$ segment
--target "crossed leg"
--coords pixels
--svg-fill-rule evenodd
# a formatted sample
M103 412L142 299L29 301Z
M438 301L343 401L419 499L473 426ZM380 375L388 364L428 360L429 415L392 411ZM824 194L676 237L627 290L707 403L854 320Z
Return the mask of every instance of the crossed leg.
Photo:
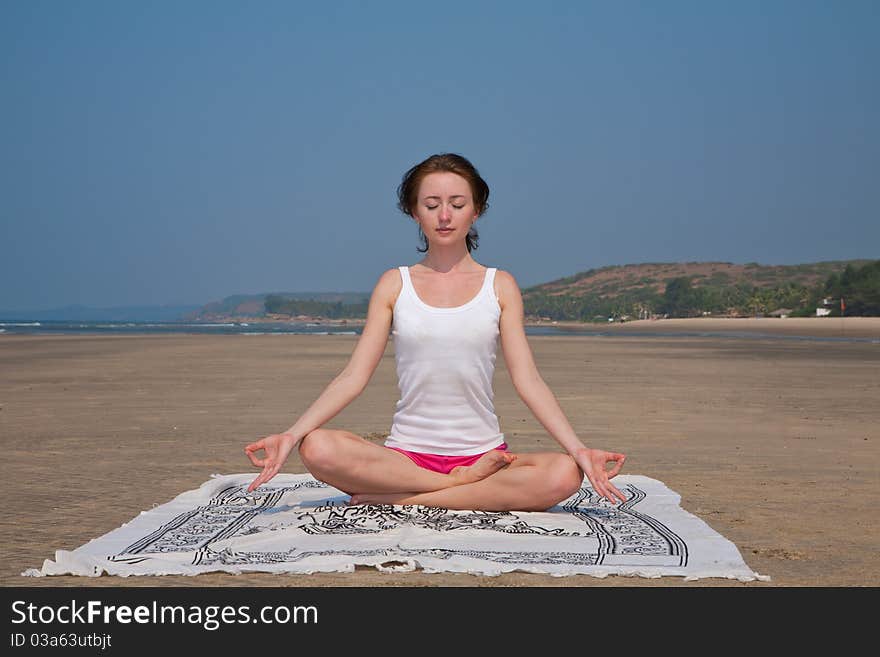
M307 468L318 479L352 495L351 503L417 504L442 508L498 511L511 510L527 511L548 509L576 492L583 482L583 474L572 458L565 454L549 453L515 455L492 450L471 466L457 468L449 474L438 473L419 467L403 454L369 442L348 431L317 429L306 436L300 444L300 455Z
M451 509L497 511L544 511L573 495L580 487L583 481L583 474L572 458L562 453L520 454L517 459L507 467L476 482L429 492L415 493L356 494L352 498L351 504L371 503L382 504L414 504Z
M493 449L471 466L458 468L448 475L419 467L403 454L370 442L351 432L326 429L316 429L305 436L299 446L301 459L314 477L350 494L361 493L375 494L396 493L403 491L427 492L474 482L495 472L516 459L514 455Z

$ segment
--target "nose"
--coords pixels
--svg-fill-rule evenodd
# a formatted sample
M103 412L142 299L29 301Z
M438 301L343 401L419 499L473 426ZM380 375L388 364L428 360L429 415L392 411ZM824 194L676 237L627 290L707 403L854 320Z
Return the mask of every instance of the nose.
M445 221L451 219L451 207L447 205L441 205L440 210L439 218Z

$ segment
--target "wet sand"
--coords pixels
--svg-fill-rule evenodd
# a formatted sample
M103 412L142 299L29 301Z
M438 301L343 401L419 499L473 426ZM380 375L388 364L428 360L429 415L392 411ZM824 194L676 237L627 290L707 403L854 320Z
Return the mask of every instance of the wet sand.
M870 341L853 342L711 337L644 337L634 333L618 336L529 336L538 367L584 442L628 454L625 472L658 478L682 495L682 505L736 544L748 565L773 581L755 582L581 576L561 578L522 573L485 577L458 574L384 573L365 567L350 573L308 575L211 574L194 577L20 577L22 570L38 567L58 549L71 550L220 473L255 472L242 452L246 442L289 427L347 362L358 337L347 335L176 335L74 336L0 335L0 437L4 451L2 484L4 499L0 577L4 586L853 586L880 585L880 558L876 549L880 528L880 411L880 344ZM392 342L365 392L326 426L347 429L381 442L389 427L397 394ZM508 442L515 451L559 450L514 391L500 351L495 381L496 407ZM285 471L305 471L294 454Z

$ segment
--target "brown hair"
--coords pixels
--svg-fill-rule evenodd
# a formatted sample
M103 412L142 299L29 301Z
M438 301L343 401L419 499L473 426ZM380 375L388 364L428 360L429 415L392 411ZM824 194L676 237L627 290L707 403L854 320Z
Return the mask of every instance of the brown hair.
M467 159L460 155L452 153L434 154L408 170L405 174L397 190L398 202L397 206L403 213L411 216L416 206L419 187L423 179L430 173L449 172L459 175L468 182L472 192L473 200L478 216L482 215L488 208L489 187L477 170ZM466 237L466 244L469 252L478 247L479 234L472 225ZM429 242L420 227L419 232L424 248L416 248L420 252L427 252Z

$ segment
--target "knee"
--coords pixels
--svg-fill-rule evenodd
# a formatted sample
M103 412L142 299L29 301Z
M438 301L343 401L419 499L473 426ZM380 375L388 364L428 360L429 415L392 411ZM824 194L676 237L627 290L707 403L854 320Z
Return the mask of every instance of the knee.
M584 477L583 473L572 457L566 455L560 455L553 467L552 471L550 496L554 499L554 505L567 499L576 493L582 486Z
M299 445L299 453L304 465L311 471L321 471L326 469L333 460L333 456L336 451L334 447L337 439L336 432L332 430L318 428L303 437Z

